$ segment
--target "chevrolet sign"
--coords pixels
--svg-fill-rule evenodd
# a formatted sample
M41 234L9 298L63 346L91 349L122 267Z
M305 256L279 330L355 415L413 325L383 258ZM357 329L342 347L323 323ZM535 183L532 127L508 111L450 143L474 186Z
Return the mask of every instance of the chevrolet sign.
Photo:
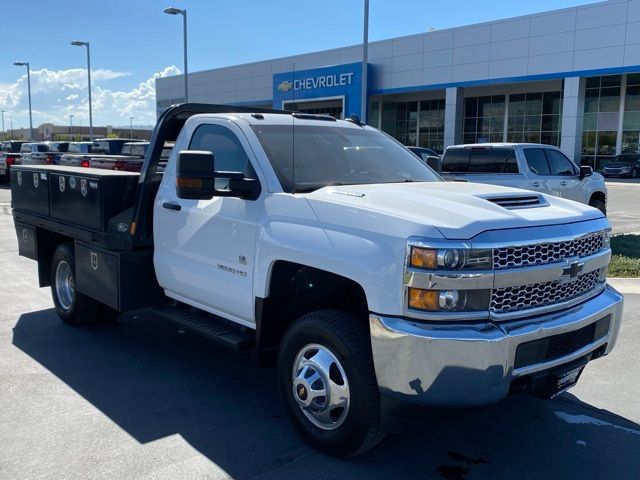
M282 92L286 92L292 89L293 87L293 83L285 80L278 84L277 89Z
M354 73L350 72L351 73L333 74L325 75L294 80L293 85L294 90L310 90L315 89L351 85Z

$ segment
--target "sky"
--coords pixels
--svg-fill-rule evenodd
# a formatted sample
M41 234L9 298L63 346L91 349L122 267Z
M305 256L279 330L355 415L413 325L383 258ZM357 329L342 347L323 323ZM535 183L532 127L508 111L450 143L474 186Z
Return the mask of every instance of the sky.
M3 20L0 32L0 109L5 111L5 128L9 130L9 118L13 119L13 128L29 127L26 68L13 66L13 61L30 61L34 128L45 121L68 126L70 114L74 115L74 124L88 125L86 48L70 46L72 40L90 41L91 47L93 125L128 126L132 115L134 125L153 125L155 121L155 77L180 74L183 66L181 17L164 14L163 9L170 6L186 9L188 16L189 71L196 71L357 44L362 40L362 0L107 0L0 0ZM516 0L452 0L446 1L420 0L370 0L369 41L425 32L431 28L441 29L592 3L588 0L538 0L531 2Z

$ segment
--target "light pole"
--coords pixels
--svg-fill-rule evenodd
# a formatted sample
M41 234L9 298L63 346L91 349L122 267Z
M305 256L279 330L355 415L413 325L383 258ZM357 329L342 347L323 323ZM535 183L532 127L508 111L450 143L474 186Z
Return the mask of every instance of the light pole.
M30 134L30 140L34 140L33 132L32 117L31 95L30 80L30 67L29 62L17 62L17 61L13 63L16 66L26 66L27 70L28 84L28 92L29 112Z
M365 123L367 122L368 98L368 37L369 11L369 0L364 0L364 14L363 37L362 64L362 74L361 97L361 121Z
M93 140L93 134L92 111L91 86L91 78L90 55L90 46L89 42L77 41L71 41L71 45L76 46L86 46L87 52L87 63L88 85L89 113L89 134L90 140Z
M187 11L183 9L173 8L175 7L165 8L164 13L171 15L183 15L183 36L184 58L184 91L185 103L189 102L188 101L188 78L187 55Z
M4 119L4 115L5 111L4 110L0 110L0 112L2 119L2 124L3 140L6 140L6 135Z
M10 117L10 130L11 134L10 134L12 141L13 139L13 126L12 117Z
M69 121L70 125L69 130L69 134L70 140L73 140L73 136L72 129L73 126L72 121L74 116L75 115L71 114L69 116Z
M132 123L134 118L136 117L132 116L130 118L130 139L133 139L133 132Z

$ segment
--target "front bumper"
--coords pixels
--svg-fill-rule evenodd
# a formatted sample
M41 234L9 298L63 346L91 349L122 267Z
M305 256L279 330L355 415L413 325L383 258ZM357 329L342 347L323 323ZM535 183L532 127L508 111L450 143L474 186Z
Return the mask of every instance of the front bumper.
M605 345L603 353L608 354L614 346L619 332L623 309L623 297L608 284L601 294L581 304L560 312L507 322L482 322L453 324L448 322L425 323L403 318L387 317L375 314L370 314L370 325L373 357L377 379L381 393L398 399L429 406L476 406L495 402L507 396L513 382L525 376L567 364L584 357ZM610 314L609 330L606 335L560 358L519 368L514 367L517 347L522 343L578 330L600 320Z

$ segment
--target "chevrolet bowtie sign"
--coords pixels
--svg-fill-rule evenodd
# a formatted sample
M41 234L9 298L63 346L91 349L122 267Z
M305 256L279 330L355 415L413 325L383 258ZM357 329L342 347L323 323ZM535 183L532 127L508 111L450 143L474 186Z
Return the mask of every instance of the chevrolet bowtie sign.
M362 62L343 64L300 70L296 70L274 73L272 79L272 105L276 108L286 108L287 104L298 104L316 100L325 101L337 101L342 104L343 110L342 114L347 116L353 113L360 114L362 79Z
M292 88L297 91L302 90L310 90L322 88L326 88L343 86L347 86L352 84L354 74L352 71L347 73L326 75L296 79L292 82L288 81L283 81L278 84L278 90L282 92L286 92L292 89Z

